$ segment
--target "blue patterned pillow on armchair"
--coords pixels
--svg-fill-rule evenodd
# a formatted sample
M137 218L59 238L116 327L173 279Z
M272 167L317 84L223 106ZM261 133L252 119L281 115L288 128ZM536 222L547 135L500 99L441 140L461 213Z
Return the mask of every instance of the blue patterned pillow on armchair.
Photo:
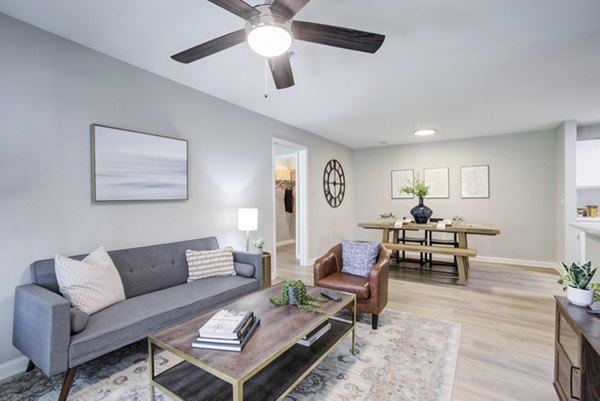
M371 270L377 261L377 257L379 252L380 242L357 242L349 240L342 240L342 257L343 263L342 272L363 277L368 277Z

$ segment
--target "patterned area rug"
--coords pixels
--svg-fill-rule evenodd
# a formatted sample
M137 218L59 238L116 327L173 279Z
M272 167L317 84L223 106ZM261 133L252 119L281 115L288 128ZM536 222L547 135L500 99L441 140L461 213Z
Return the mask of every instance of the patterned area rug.
M284 401L451 401L460 334L460 323L438 320L387 309L380 316L379 328L376 332L370 328L370 316L361 315L357 327L357 355L353 357L350 352L351 342L350 336L316 368L286 397ZM126 401L145 401L150 399L146 342L142 341L97 359L80 367L68 400L77 401L98 401L103 400ZM0 400L20 400L55 401L58 397L63 378L60 374L49 379L37 369L0 384ZM178 357L163 351L156 358L158 373L180 362ZM162 395L157 390L156 401L172 401L169 397Z

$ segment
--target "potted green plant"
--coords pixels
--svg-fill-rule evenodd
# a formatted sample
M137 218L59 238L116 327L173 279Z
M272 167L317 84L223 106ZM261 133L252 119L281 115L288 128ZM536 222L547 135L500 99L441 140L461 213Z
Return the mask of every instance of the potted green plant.
M319 314L323 314L324 312L320 307L320 303L328 302L324 297L314 297L307 294L305 284L300 280L286 280L282 286L282 294L281 298L273 296L269 297L269 299L275 306L294 305L300 309Z
M395 223L396 221L396 217L394 214L390 213L384 213L379 215L379 220L383 223Z
M574 262L569 266L562 262L561 263L566 273L558 280L558 283L562 284L567 292L567 297L571 304L581 306L588 306L594 301L594 289L589 287L590 282L594 275L598 267L592 267L591 261L581 265L575 262Z
M461 216L459 215L457 215L453 217L452 221L453 225L460 226L464 226L466 223L465 219Z
M256 240L253 243L256 249L262 254L265 243L264 239L261 237L260 237Z
M412 208L410 212L414 219L416 223L421 224L426 224L433 213L432 209L424 205L423 198L429 194L430 186L420 179L417 175L414 180L413 185L405 185L401 190L402 192L414 195L419 198L419 204L413 208Z

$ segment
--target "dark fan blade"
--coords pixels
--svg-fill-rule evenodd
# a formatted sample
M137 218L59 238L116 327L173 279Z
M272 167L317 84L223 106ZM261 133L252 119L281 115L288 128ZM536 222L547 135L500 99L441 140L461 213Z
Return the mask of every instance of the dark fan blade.
M310 0L275 0L270 7L272 13L283 17L289 20L293 18Z
M292 25L293 34L295 39L321 44L353 50L371 53L375 53L380 47L385 39L384 35L377 34L346 28L301 21L294 21Z
M288 53L282 55L275 58L269 58L269 63L273 78L277 89L284 89L290 87L294 85L294 80Z
M248 20L260 14L261 13L248 4L241 0L208 0L218 6L244 19Z
M246 40L246 33L244 29L235 31L191 48L174 55L170 57L179 62L187 64L239 44Z

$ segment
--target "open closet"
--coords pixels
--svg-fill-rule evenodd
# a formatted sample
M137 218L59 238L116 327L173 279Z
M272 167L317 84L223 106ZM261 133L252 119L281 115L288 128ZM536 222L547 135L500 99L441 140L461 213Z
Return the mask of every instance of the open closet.
M275 159L275 210L277 251L283 259L293 263L298 256L296 248L297 230L297 215L296 178L297 165L298 161L297 152L293 149L282 147L277 147Z

